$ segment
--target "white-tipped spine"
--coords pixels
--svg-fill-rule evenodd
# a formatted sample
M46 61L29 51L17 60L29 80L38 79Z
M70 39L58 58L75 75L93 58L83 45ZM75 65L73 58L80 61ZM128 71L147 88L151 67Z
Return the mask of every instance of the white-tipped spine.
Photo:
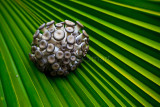
M85 37L83 33L82 33L75 38L77 39L84 39Z
M54 22L51 26L50 24L49 30L51 28L56 29L55 24L54 26Z
M77 34L78 34L78 33L81 28L77 23L76 26L74 28L74 33Z
M44 26L41 30L44 32L48 31L49 30L45 27Z

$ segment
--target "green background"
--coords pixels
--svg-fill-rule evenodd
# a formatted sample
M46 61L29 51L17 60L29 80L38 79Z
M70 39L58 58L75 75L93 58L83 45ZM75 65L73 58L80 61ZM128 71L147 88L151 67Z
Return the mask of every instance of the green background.
M43 106L47 107L54 106L135 106L160 106L160 0L154 0L89 0L69 1L65 0L51 1L31 1L27 0L23 1L17 0L1 0L0 3L0 60L0 107L6 107L4 106L15 107L19 106L24 107L32 106L39 107ZM36 30L42 23L54 20L57 22L63 21L66 19L73 21L80 21L85 27L85 29L90 36L90 50L83 62L76 71L72 72L65 78L57 77L55 78L47 77L42 73L37 70L37 69L29 59L28 54L30 51L33 35Z

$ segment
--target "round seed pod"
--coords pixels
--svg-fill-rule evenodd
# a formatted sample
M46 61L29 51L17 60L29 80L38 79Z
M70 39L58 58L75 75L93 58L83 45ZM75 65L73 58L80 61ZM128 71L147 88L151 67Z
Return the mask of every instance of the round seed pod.
M86 44L83 42L81 46L81 50L84 51L85 51L86 47Z
M45 27L45 23L43 23L39 28L40 30L44 28Z
M39 44L39 46L42 50L43 49L47 48L48 42L47 44L46 40L41 40Z
M76 56L74 56L72 55L70 59L71 61L75 61L76 60Z
M82 30L84 36L88 38L89 36L86 32L85 30Z
M56 58L58 59L62 59L64 57L64 53L62 51L58 51L56 54Z
M47 22L46 26L50 26L54 24L56 22L53 20L49 22Z
M29 59L34 63L36 63L36 59L35 55L34 55L30 53L29 54Z
M55 24L54 26L55 21L53 20L49 22L48 21L46 25L48 30L52 29L53 30L54 29L55 31Z
M35 57L38 59L42 58L42 52L40 50L36 50L35 53Z
M79 25L79 29L83 28L84 26L78 21L76 21L77 25L78 27Z
M77 66L76 65L72 65L71 67L71 71L74 71L75 70Z
M33 39L32 45L38 45L40 40L38 38L34 38L36 39Z
M50 28L49 31L51 34L56 30L54 28Z
M52 69L55 70L59 69L60 65L58 63L54 63L53 65L52 63Z
M49 43L46 50L48 50L46 51L50 53L54 51L55 47L52 43Z
M70 44L74 44L75 42L75 37L71 35L70 34L67 38L67 43Z
M56 30L54 33L54 34L53 38L58 41L60 41L65 37L64 32L63 30Z
M73 45L69 44L67 44L67 49L71 50L75 47Z
M67 20L65 20L65 24L68 26L73 26L71 27L75 26L75 23L71 21Z
M37 49L37 47L36 46L32 46L31 48L31 52L34 54Z
M33 37L34 39L37 38L40 32L41 31L37 30L34 35Z
M54 55L50 55L47 57L48 63L53 64L55 61L56 60Z
M64 65L69 64L70 60L70 59L65 58L64 60L63 58L63 64L66 64Z
M43 39L47 41L49 41L51 38L51 33L48 31L47 31L43 33L42 38Z
M64 44L61 45L61 50L64 51L66 50L66 45Z
M77 37L76 42L79 46L82 42L82 39L78 38Z
M65 28L66 32L71 33L75 30L71 27L67 27Z
M71 56L71 52L67 51L65 51L64 56L65 54L65 58L69 59Z
M69 72L74 71L82 61L83 57L85 57L87 53L89 50L89 36L83 28L84 28L83 24L78 21L75 23L69 20L65 20L64 22L55 23L54 19L52 21L45 23L47 24L44 23L37 29L33 36L33 40L31 48L31 52L29 55L29 59L36 65L39 70L46 73L51 75L52 76L65 76L69 74Z
M47 28L45 28L45 24L46 25L44 22L38 29L42 31L42 32L46 32L47 30Z
M64 25L61 23L57 23L56 26L56 28L60 28Z

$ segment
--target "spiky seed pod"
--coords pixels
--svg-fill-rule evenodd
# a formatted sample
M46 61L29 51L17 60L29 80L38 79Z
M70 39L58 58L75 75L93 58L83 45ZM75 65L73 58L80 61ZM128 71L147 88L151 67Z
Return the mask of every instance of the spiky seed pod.
M29 59L36 65L39 70L43 72L47 72L52 76L64 76L68 75L70 71L74 71L82 61L83 57L85 57L87 53L89 50L89 36L86 32L86 31L81 28L85 28L84 27L79 21L76 21L76 23L72 22L73 21L65 20L64 22L60 22L55 24L55 22L53 19L52 21L45 23L47 24L44 23L38 28L33 36L33 40L31 49L31 53L29 53Z

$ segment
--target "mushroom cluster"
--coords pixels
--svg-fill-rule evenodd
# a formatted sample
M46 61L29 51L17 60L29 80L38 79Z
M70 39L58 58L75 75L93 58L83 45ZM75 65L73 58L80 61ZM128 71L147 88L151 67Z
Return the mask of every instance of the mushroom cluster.
M71 22L73 21L65 20L64 22L56 23L56 25L53 19L52 21L42 24L38 29L33 36L33 40L31 48L31 53L29 53L29 57L32 62L36 65L39 70L43 72L48 73L53 76L60 75L61 75L65 76L69 74L69 72L75 70L82 61L83 57L85 57L89 49L89 36L84 29L83 31L82 29L84 26L78 21L75 22L77 23Z

